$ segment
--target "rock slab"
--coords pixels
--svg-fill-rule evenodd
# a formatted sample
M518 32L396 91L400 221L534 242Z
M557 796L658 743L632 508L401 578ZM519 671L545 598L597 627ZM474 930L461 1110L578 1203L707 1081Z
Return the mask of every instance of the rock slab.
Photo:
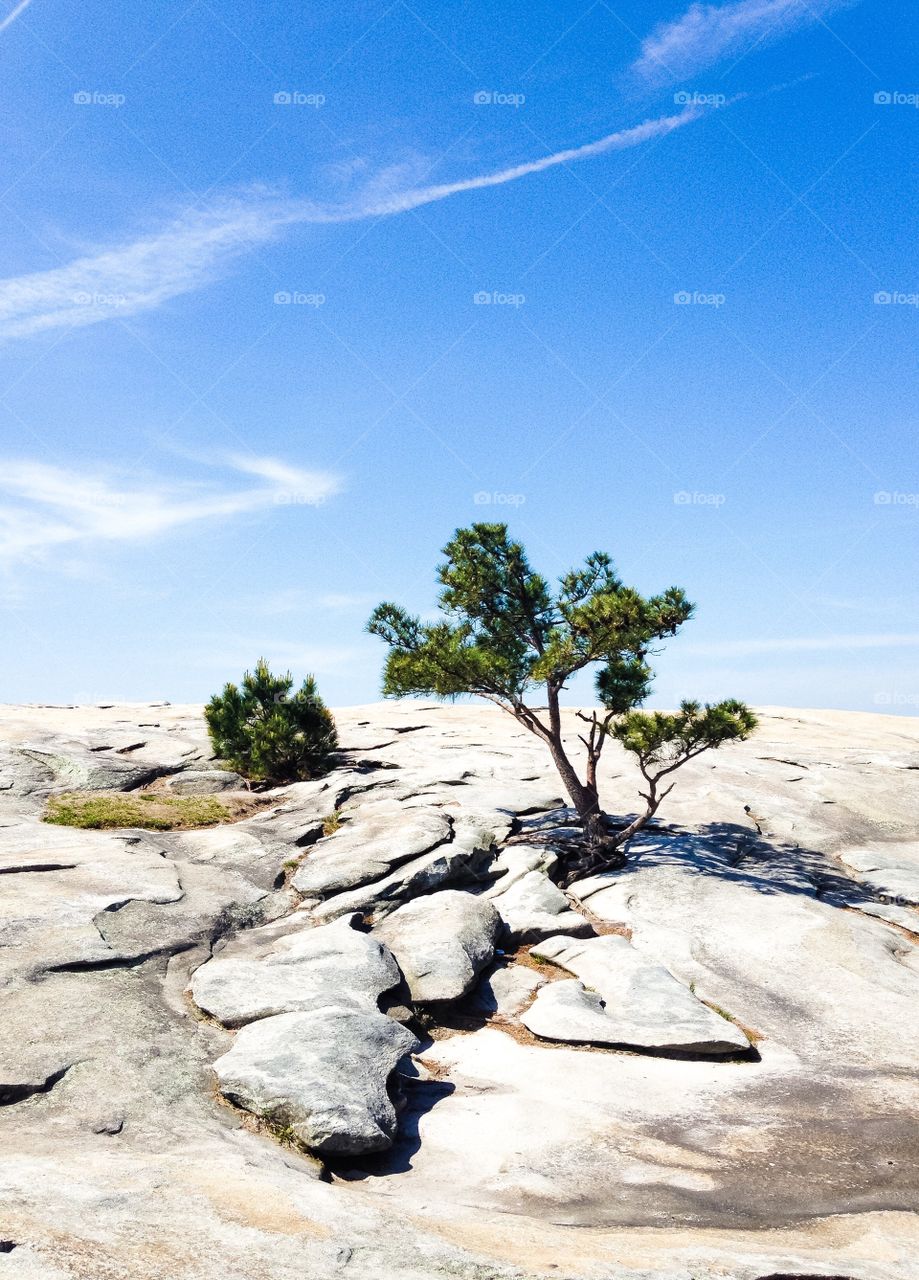
M513 945L538 942L542 939L559 934L586 938L594 932L586 918L571 908L569 901L558 887L540 870L531 870L515 881L505 892L493 897L492 901L504 924L507 941Z
M397 1126L396 1111L388 1090L388 1080L400 1058L420 1047L410 1031L386 1015L341 1005L265 1018L242 1028L230 1050L216 1061L214 1068L221 1092L231 1101L271 1123L288 1129L303 1145L316 1152L328 1155L355 1155L382 1151L392 1145Z
M353 913L327 925L313 927L301 916L286 920L287 932L279 932L277 924L248 931L194 973L190 989L196 1004L228 1027L237 1027L259 1019L289 1012L317 1010L334 1004L376 1012L380 995L398 985L402 977L392 953L377 939L353 927L361 918Z
M459 999L473 987L478 976L493 957L501 926L501 918L490 902L481 897L460 890L445 890L412 901L399 908L374 928L374 935L393 952L406 980L412 999L423 1003Z
M540 990L533 1005L520 1018L532 1033L548 1039L570 1042L586 1042L651 1050L675 1051L714 1056L733 1054L751 1047L741 1029L703 1004L665 968L646 957L620 935L608 935L580 942L564 937L551 938L531 949L531 956L549 961L575 975L580 981L551 982Z

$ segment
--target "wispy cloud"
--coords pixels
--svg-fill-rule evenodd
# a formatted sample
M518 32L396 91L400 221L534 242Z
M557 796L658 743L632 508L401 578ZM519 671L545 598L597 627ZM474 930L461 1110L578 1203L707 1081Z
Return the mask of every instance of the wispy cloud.
M31 4L32 0L21 0L11 11L0 19L0 33L14 22Z
M401 213L459 194L502 185L556 166L576 163L609 152L635 147L689 124L703 114L702 108L690 106L680 112L606 135L598 140L491 173L449 183L411 187L399 186L395 174L381 175L346 203L321 205L312 201L280 198L258 189L206 211L186 214L156 232L130 242L83 256L65 266L0 281L0 338L21 338L64 326L81 327L144 311L201 287L225 271L236 257L258 244L270 241L294 225L342 223Z
M737 657L776 653L844 651L851 650L905 648L919 648L919 633L876 633L856 635L834 634L822 636L764 638L747 640L706 642L688 642L680 646L680 653L708 657Z
M40 559L51 550L81 544L143 541L203 520L232 518L290 502L318 504L340 490L338 479L326 473L301 469L268 458L232 459L227 465L237 472L258 474L270 481L266 485L242 487L200 482L180 484L153 479L143 484L125 480L110 469L77 471L30 460L3 460L0 470L0 564Z
M235 200L207 211L188 214L155 233L122 245L84 256L62 267L0 281L0 337L22 337L65 325L78 327L145 310L204 285L240 253L273 237L291 218L291 210L255 192L247 201Z
M632 65L631 71L646 82L678 81L708 67L725 57L740 55L760 43L780 38L797 28L820 21L824 15L847 4L851 0L739 0L725 5L694 3L678 18L659 24L642 43L639 57Z

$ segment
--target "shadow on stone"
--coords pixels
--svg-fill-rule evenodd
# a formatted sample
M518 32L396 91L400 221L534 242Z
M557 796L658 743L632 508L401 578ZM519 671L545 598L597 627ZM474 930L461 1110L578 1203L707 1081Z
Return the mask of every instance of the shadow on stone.
M388 1151L357 1160L353 1158L327 1161L328 1168L333 1177L342 1181L353 1182L409 1171L412 1167L412 1159L421 1147L420 1123L422 1118L444 1099L454 1093L456 1086L446 1080L412 1078L401 1076L404 1104L399 1114L398 1134L393 1145ZM424 1049L431 1047L429 1040Z
M609 884L633 870L661 866L681 866L770 895L785 894L819 898L836 905L856 907L886 902L884 896L845 874L828 854L801 846L775 842L736 823L714 822L690 829L672 825L643 833L629 846L627 866L620 872L609 872ZM600 878L590 877L592 886Z

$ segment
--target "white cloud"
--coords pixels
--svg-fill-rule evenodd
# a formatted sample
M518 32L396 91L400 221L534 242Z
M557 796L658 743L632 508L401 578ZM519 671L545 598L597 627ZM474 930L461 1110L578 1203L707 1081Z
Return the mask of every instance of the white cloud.
M4 460L0 469L0 521L0 563L39 559L52 549L81 544L143 541L202 520L232 518L289 502L294 494L298 503L317 504L340 490L339 480L329 474L301 469L268 458L232 459L227 465L237 472L253 473L269 480L268 485L233 488L212 483L169 483L155 480L142 484L125 480L110 471L81 471L29 460Z
M247 201L238 199L206 211L185 215L160 231L123 245L84 256L65 266L0 281L0 337L22 337L65 325L77 328L145 310L206 284L232 259L257 244L273 238L291 217L290 210L255 192Z
M559 165L575 163L611 151L637 146L688 124L702 114L700 107L690 106L680 112L616 132L591 143L487 174L451 183L416 187L398 185L405 170L381 174L348 203L324 206L305 200L284 200L258 189L206 211L184 215L159 231L115 247L88 254L63 267L0 280L0 338L20 338L65 326L80 327L132 315L204 286L226 269L232 260L254 246L274 239L290 226L341 223L400 213L465 192L498 186Z
M878 633L858 635L832 635L805 637L767 638L735 641L686 643L680 645L680 653L708 657L733 657L762 654L793 652L815 652L919 647L919 633Z
M741 54L758 43L779 38L798 27L819 21L826 14L842 6L849 0L740 0L724 5L694 3L677 19L659 24L642 43L640 55L630 69L645 81L679 80L712 65L724 56Z

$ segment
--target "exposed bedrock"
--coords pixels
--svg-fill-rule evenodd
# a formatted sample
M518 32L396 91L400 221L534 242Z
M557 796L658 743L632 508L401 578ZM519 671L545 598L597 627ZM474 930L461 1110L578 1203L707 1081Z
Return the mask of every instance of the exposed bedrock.
M919 915L914 888L919 871L919 725L907 718L771 709L751 742L689 765L655 824L633 844L626 868L559 889L555 880L580 835L541 744L491 708L398 703L338 712L343 751L327 777L272 790L247 820L190 832L82 831L41 823L44 801L55 790L156 786L178 795L213 794L238 784L211 755L199 707L0 708L0 1206L0 1280L334 1280L352 1273L366 1280L754 1280L781 1276L919 1280L919 1084ZM628 760L611 745L600 780L610 813L633 813L638 786ZM564 713L573 744L581 724Z

